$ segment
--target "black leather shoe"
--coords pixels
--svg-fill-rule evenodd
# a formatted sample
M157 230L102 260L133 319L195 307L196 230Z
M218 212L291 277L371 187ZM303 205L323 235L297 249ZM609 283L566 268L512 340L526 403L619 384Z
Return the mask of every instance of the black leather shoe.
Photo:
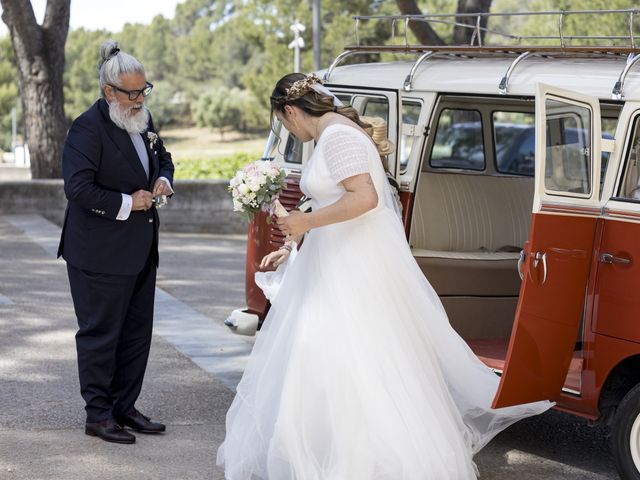
M149 417L147 417L135 409L133 409L123 416L116 417L116 421L123 427L125 426L142 433L163 433L166 429L164 424L156 422L152 422Z
M85 428L85 434L98 437L105 441L114 443L127 444L134 444L137 438L132 434L126 431L113 419L109 419L102 421L93 423L87 422Z

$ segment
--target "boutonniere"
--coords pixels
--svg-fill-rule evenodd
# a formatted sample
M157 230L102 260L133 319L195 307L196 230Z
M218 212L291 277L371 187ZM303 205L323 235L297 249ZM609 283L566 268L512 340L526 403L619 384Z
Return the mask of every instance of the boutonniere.
M158 140L158 136L155 132L151 131L148 131L147 133L147 137L149 141L149 148L153 150Z

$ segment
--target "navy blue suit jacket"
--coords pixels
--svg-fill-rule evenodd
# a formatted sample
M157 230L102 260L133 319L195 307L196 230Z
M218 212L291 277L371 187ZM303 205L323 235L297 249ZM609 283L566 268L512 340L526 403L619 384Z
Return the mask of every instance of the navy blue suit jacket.
M148 179L128 133L114 124L109 117L109 108L105 99L101 99L74 121L67 135L63 151L62 168L65 194L68 201L58 253L71 265L81 269L99 273L131 275L139 273L144 266L149 254L154 255L156 266L158 261L157 241L159 221L155 207L145 211L132 211L128 219L123 221L115 220L122 203L122 193L131 194L141 189L151 191L158 177L166 177L172 184L174 168L170 153L166 151L160 137L152 147L145 131L142 135L149 155L150 173ZM153 131L153 125L151 121L149 131Z

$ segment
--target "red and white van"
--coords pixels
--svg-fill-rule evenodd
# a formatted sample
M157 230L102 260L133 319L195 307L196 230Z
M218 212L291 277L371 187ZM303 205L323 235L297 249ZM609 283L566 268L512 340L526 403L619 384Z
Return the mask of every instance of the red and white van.
M350 47L323 74L331 91L365 115L383 117L397 149L389 158L389 168L399 184L408 242L421 269L439 294L454 328L489 367L502 376L494 407L500 407L545 399L556 401L558 409L596 421L611 422L613 455L622 479L640 479L640 196L637 192L640 173L640 50L631 30L626 46L601 46L605 40L598 36L591 46L567 46L567 34L560 31L558 45L432 47L411 45ZM257 327L270 306L252 279L262 256L283 243L281 233L259 217L249 228L246 277L247 308L234 312L228 322L239 330ZM289 184L280 201L289 209L294 208L301 195L297 183L313 145L302 145L282 129L279 150L272 139L266 153L290 169ZM415 54L411 60L342 65L346 58L379 51ZM401 23L404 16L386 19Z

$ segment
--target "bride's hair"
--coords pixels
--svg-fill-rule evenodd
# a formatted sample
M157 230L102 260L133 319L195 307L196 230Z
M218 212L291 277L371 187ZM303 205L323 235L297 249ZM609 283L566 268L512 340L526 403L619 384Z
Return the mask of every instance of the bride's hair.
M335 106L333 96L314 89L314 85L323 83L315 74L307 75L300 73L291 73L281 78L276 84L270 98L272 118L275 112L284 113L286 105L296 106L311 116L318 117L330 112L339 113L355 123L371 135L381 155L387 155L390 142L386 138L386 123L384 138L382 140L380 134L373 136L374 125L361 119L356 109L348 105Z
M271 103L272 113L279 112L283 113L286 105L291 105L296 106L312 116L318 117L330 112L335 111L348 118L361 127L370 126L360 120L358 113L352 106L334 106L334 97L317 91L312 88L314 84L321 83L319 78L315 75L306 75L299 73L291 73L281 78L276 84L271 96Z

